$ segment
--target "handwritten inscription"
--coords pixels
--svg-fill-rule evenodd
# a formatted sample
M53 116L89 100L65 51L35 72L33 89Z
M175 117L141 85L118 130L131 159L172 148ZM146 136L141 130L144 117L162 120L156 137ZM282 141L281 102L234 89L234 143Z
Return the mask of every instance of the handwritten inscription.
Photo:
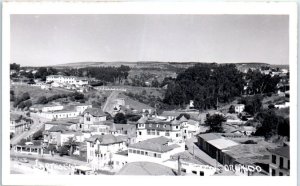
M263 169L259 166L245 165L240 164L236 164L234 165L225 165L224 168L225 172L226 171L241 172L243 171L246 172L250 171L248 172L261 172L262 170Z

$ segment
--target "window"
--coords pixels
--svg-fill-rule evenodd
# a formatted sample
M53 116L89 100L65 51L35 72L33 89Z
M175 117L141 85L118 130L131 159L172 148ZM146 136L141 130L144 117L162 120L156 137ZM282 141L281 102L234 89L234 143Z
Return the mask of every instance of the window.
M136 150L133 150L133 153L136 153Z
M151 130L151 135L155 135L155 130Z
M144 155L144 151L141 151L141 155Z
M283 173L281 172L279 172L279 176L283 176Z
M132 149L129 149L129 153L132 153Z
M160 133L161 132L157 131L157 135L160 135Z
M160 158L161 158L161 154L157 154L157 157Z
M200 176L204 176L204 172L202 171L200 171Z
M193 174L197 174L197 171L192 171Z
M154 153L154 157L157 157L157 155L158 154Z
M276 155L272 155L272 163L275 164L276 164Z
M282 168L283 168L283 159L284 158L280 157L280 162L279 167Z
M90 121L90 117L86 117L86 120L89 121Z
M140 150L137 150L137 154L140 154Z
M176 129L178 129L178 126L176 126Z
M149 127L152 127L152 124L149 124Z
M147 133L147 135L150 135L150 130L148 128Z
M159 124L157 124L156 127L159 128Z
M163 127L166 128L166 124L164 124Z
M138 127L141 127L141 124L138 124Z
M145 152L145 155L148 155L148 152Z
M270 169L272 170L272 176L275 176L276 175L276 171L274 169Z
M139 131L139 135L142 135L141 131Z
M166 131L165 136L170 136L170 135L169 131Z
M180 134L178 133L176 133L176 137L180 137Z

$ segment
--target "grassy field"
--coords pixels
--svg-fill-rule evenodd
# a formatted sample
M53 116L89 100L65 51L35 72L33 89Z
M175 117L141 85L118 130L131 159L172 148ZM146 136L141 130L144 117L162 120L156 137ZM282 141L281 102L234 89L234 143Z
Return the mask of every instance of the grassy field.
M72 91L61 89L43 90L39 87L32 86L26 85L12 85L10 89L14 91L16 97L18 97L22 95L24 93L28 92L30 96L32 101L35 102L39 97L44 96L48 97L53 95L60 94L64 94L71 93Z

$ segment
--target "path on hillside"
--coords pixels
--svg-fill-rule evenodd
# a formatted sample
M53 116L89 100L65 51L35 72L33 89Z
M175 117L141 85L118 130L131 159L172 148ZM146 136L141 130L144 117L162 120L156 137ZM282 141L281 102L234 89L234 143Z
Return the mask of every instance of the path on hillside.
M107 112L111 114L114 108L113 109L114 103L114 102L118 96L119 95L119 91L112 91L112 93L108 96L106 101L103 107L102 108L103 112Z

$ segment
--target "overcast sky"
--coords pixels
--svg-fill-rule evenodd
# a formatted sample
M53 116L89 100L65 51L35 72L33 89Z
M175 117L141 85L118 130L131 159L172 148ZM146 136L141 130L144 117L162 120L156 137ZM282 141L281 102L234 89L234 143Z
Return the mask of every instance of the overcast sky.
M288 16L272 15L11 15L11 61L25 66L38 66L76 62L140 61L211 62L223 63L228 62L263 62L273 64L288 64Z

